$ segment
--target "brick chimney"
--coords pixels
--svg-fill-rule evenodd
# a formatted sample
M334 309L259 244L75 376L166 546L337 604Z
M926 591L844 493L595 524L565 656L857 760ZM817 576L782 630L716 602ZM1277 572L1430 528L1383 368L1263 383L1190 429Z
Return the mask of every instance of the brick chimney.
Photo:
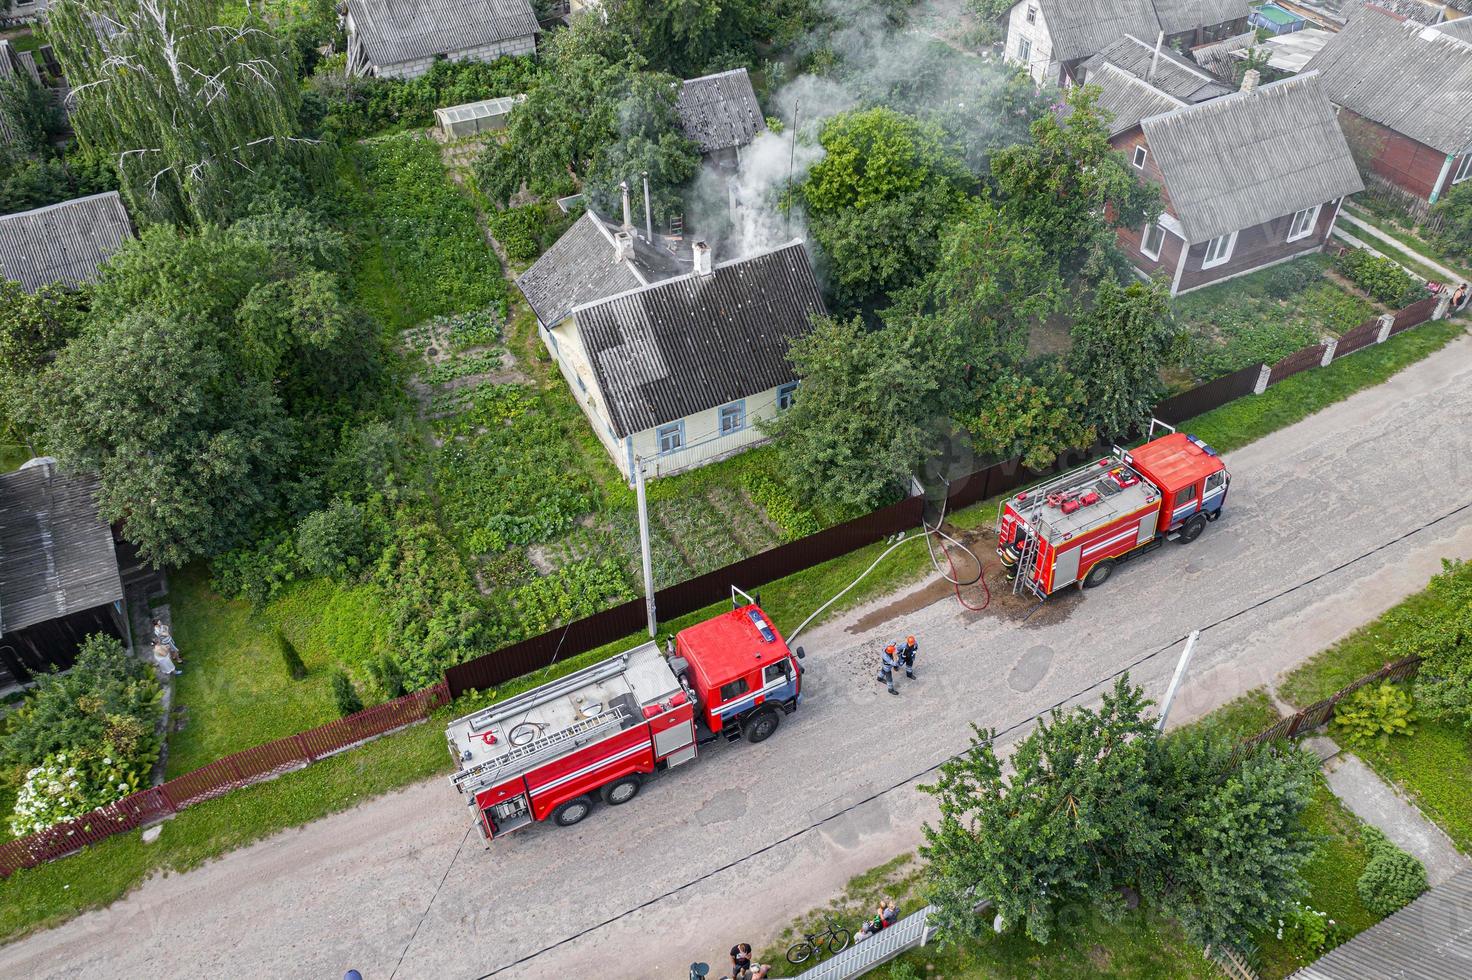
M614 234L615 256L615 261L625 261L631 258L634 250L633 234L628 231L619 231Z
M1260 74L1258 70L1254 69L1248 69L1243 76L1240 88L1240 92L1249 93L1255 91L1258 85L1260 78Z
M704 240L697 240L693 245L694 272L700 276L709 276L712 272L712 256L710 246Z

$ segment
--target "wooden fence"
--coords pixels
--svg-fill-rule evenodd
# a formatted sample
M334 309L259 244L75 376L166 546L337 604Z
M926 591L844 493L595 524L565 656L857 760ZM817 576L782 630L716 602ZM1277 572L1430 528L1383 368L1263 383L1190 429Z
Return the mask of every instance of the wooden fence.
M85 817L0 845L0 877L51 860L117 833L134 829L191 805L273 777L425 718L431 711L470 690L491 687L638 632L646 625L644 601L638 598L447 669L443 680L431 687L308 731L250 748L92 812ZM673 619L728 598L732 585L751 590L919 525L925 500L915 495L871 513L656 592L656 606L662 618ZM945 499L950 510L994 497L1089 460L1105 447L1065 453L1043 470L1029 469L1018 458L995 462L951 482ZM1154 416L1173 425L1252 393L1265 365L1252 365L1167 399L1155 407ZM1243 743L1239 753L1260 742L1289 737L1327 722L1338 700L1367 683L1410 676L1416 668L1409 660L1393 664ZM1320 364L1326 347L1321 342L1291 355L1271 366L1269 384ZM1375 343L1381 323L1376 318L1342 336L1334 359ZM1438 302L1431 296L1396 313L1390 335L1430 319Z
M192 805L306 765L427 718L434 709L449 702L448 688L442 681L430 687L321 726L231 755L157 786L133 794L79 818L0 845L0 877L44 863L111 836L151 823Z

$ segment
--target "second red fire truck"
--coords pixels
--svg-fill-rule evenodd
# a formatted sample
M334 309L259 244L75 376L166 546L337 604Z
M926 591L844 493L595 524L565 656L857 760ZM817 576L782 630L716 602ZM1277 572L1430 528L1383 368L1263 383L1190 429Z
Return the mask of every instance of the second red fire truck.
M1042 598L1074 584L1087 588L1103 584L1118 563L1150 550L1167 540L1192 543L1208 525L1220 517L1231 477L1217 452L1199 440L1153 419L1146 443L1133 450L1114 449L1111 454L1049 482L1004 500L999 512L997 553L1018 591L1029 591ZM1157 428L1169 430L1165 436L1154 438Z
M748 601L717 617L681 631L667 655L651 642L452 722L446 731L450 749L460 770L450 780L476 810L478 827L487 841L547 819L565 827L579 822L593 810L596 800L616 806L634 799L647 775L697 759L698 745L719 737L759 742L769 737L801 701L802 649L793 653L757 603Z

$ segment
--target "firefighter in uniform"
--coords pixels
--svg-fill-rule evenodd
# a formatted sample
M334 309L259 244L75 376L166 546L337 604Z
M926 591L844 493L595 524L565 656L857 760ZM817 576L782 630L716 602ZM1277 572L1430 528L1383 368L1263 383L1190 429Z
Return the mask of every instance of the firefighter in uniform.
M892 643L885 648L881 656L880 672L875 680L880 683L886 683L890 695L897 695L897 691L894 685L893 672L899 663L896 645Z
M899 662L904 665L906 677L910 679L916 679L913 670L918 646L915 636L911 635L906 638L905 645L900 649Z

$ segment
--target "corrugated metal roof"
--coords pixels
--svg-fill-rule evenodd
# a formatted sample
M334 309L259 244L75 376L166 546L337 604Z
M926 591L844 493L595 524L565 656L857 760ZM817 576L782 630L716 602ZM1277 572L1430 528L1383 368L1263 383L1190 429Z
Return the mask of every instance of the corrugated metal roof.
M1441 30L1398 19L1367 5L1309 61L1307 69L1319 72L1326 93L1334 103L1446 154L1462 153L1472 145L1472 41L1461 36L1472 29Z
M1143 118L1169 112L1187 105L1183 101L1157 89L1110 62L1104 61L1089 70L1087 84L1098 85L1102 91L1097 105L1113 114L1113 119L1109 126L1109 136L1113 137L1139 125Z
M1052 44L1054 60L1065 62L1089 57L1099 52L1126 33L1141 37L1154 37L1161 28L1151 0L1037 0L1043 12L1044 21Z
M379 66L392 65L513 39L534 36L539 30L534 10L527 0L348 0L350 14L356 34L362 41L373 64Z
M1256 31L1249 31L1211 44L1203 45L1190 49L1190 55L1198 65L1219 79L1230 80L1235 79L1235 64L1237 60L1233 52L1244 51L1256 43Z
M1461 872L1418 898L1414 902L1324 955L1315 962L1291 975L1291 980L1464 980L1472 975L1472 870Z
M589 209L516 281L541 324L551 327L566 318L574 307L633 289L687 270L671 255L663 254L640 239L635 241L631 260L618 261L614 236L618 229Z
M79 283L95 280L99 266L119 250L132 235L132 228L118 192L107 192L0 217L0 277L20 282L30 293L52 282Z
M1176 213L1191 243L1198 243L1360 191L1364 186L1334 113L1313 72L1142 120L1142 127Z
M803 243L793 242L772 251L715 266L709 275L688 274L576 309L573 317L587 349L618 438L772 389L797 377L788 357L790 342L811 332L813 316L824 313L824 305Z
M1212 26L1248 17L1250 10L1247 0L1155 0L1154 5L1162 29L1169 35L1183 32L1200 27Z
M39 465L0 475L0 635L122 599L123 593L110 528L99 516L94 498L100 483L94 475L58 475L52 465Z
M1232 90L1199 66L1163 45L1157 56L1154 45L1132 35L1125 35L1085 62L1083 68L1086 82L1092 81L1094 73L1101 64L1108 62L1170 96L1188 102L1198 102L1228 94Z
M701 154L748 144L766 126L747 71L745 67L684 81L676 106L685 135L699 146Z

